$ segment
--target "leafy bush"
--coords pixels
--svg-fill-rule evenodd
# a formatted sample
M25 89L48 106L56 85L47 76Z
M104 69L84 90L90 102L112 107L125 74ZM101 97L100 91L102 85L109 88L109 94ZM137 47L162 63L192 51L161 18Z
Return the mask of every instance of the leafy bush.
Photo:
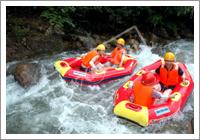
M172 32L175 32L179 28L181 24L185 24L185 26L189 26L193 30L194 16L194 7L190 6L139 6L141 7L133 6L77 6L41 7L43 6L37 7L25 6L23 7L7 7L7 14L10 15L28 17L32 16L38 18L39 16L43 19L47 21L53 28L55 27L63 29L66 33L70 33L71 31L76 32L81 30L89 32L100 33L118 33L131 26L135 24L141 26L146 29L151 30L156 27L164 27L168 29ZM28 14L22 12L22 10L27 12Z
M19 26L14 26L13 29L14 36L15 36L18 42L22 41L23 38L28 36L30 31L28 28L22 28Z
M75 10L75 8L73 7L51 7L49 8L48 8L41 13L41 17L45 18L46 19L47 19L51 26L52 25L54 27L63 28L64 26L70 28L75 28L75 24L73 23L73 19L70 18L71 14L74 14Z

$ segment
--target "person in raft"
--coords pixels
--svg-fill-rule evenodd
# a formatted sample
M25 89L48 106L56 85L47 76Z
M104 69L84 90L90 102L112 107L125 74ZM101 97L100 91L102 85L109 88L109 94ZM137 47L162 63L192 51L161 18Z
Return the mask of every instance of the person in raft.
M156 89L156 91L163 92L163 96L165 96L165 98L169 98L172 91L180 81L179 80L181 77L184 84L188 84L187 83L185 79L185 74L182 69L177 65L179 64L175 62L175 54L171 52L166 52L164 56L164 62L162 59L162 64L155 70L150 72L153 72L159 75L160 79L159 83Z
M158 90L160 86L159 82L153 72L147 72L143 74L141 80L136 81L133 86L133 82L132 81L130 85L129 83L129 88L132 88L133 100L134 103L137 104L144 106L149 107L153 105L156 105L164 103L168 98L170 96L166 96L166 95L159 92Z
M82 58L82 63L80 69L81 70L87 72L99 71L103 69L104 65L103 67L103 64L100 63L100 59L105 53L105 46L103 44L99 44L96 48L96 49L89 52L88 53L81 56L83 59Z
M104 66L108 66L106 67L111 66L118 67L122 67L125 59L126 51L124 47L125 45L125 40L123 38L119 38L116 42L116 48L112 51L110 55L111 55L111 57L109 61L104 64Z
M172 91L176 86L178 83L179 85L179 78L182 78L182 82L185 84L187 84L186 80L185 79L185 75L183 71L178 65L179 64L175 63L175 55L171 52L167 52L164 56L164 60L162 60L162 64L155 70L150 72L145 72L143 73L141 81L136 81L134 85L133 86L133 82L130 84L129 85L130 88L133 87L134 101L134 103L142 105L147 107L153 104L160 104L164 102L169 98L173 96L171 95L170 95ZM157 79L154 73L158 74L160 78L160 81L157 81ZM154 102L153 98L157 99ZM160 99L164 99L165 100L160 100Z
M133 81L129 86L129 88L132 88L133 97L133 101L136 105L137 104L148 107L154 104L153 94L157 89L159 84L157 83L159 82L156 77L152 72L147 72L143 74L141 80L136 81L133 86Z

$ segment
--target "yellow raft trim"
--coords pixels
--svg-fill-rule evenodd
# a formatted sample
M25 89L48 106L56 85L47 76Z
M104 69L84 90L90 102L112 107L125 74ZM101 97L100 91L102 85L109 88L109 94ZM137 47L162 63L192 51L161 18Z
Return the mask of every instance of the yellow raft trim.
M180 85L183 87L188 87L190 83L190 81L186 80L187 84L183 84L185 83L183 82L182 81Z
M175 92L170 96L174 96L171 98L171 100L176 102L180 100L181 98L181 94L179 92Z
M124 70L126 68L122 67L118 67L120 68L115 68L115 70Z
M129 87L129 85L131 81L128 81L122 86L126 89L130 88Z
M134 57L130 56L125 56L123 61L124 63L129 60L134 60Z
M55 62L54 65L58 72L63 76L68 72L71 68L67 62L60 60L59 60ZM66 67L63 67L59 64L62 62L66 64Z
M105 74L106 71L104 70L102 71L95 71L95 74Z
M141 70L136 73L137 76L141 76L145 71L143 70Z
M136 122L142 126L147 126L148 124L149 119L148 114L148 108L144 106L139 106L143 108L139 111L136 111L126 108L126 104L128 103L132 103L129 101L123 101L119 103L114 107L114 114L118 116L123 117L132 121Z
M136 59L131 56L125 56L123 62L124 65L128 60L132 60Z

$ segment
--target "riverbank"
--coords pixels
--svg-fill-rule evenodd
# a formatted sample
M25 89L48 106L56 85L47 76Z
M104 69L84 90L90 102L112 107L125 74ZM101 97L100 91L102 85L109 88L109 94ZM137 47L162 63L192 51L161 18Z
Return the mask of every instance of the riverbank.
M61 52L74 50L80 52L87 51L96 46L96 45L105 41L116 35L116 31L110 32L105 31L100 33L96 33L91 31L86 31L85 29L81 29L77 32L69 32L71 33L66 32L66 29L57 28L52 26L49 22L43 20L39 17L17 17L12 15L8 17L7 21L6 48L6 61L9 62L16 60L19 60L32 58L36 58L43 55L47 55L52 56L56 54ZM168 29L163 27L147 28L145 22L140 24L136 25L149 46L163 46L168 43L178 39L183 39L188 38L193 39L194 35L192 30L185 25L181 23L182 27L181 27L172 32ZM134 43L138 46L141 41L136 31L132 30L132 31L127 33L122 36L126 40L126 44L129 45L129 40L133 38L136 42ZM108 50L114 48L115 41L110 43L106 45ZM124 30L120 30L121 32ZM116 30L119 31L119 29Z

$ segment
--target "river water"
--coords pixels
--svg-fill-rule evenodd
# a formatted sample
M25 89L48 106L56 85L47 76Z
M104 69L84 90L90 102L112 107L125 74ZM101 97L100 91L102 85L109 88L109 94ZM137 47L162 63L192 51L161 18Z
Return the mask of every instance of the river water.
M29 60L29 62L42 64L42 76L37 84L27 89L22 88L14 79L12 74L7 73L6 80L6 131L10 134L26 133L59 134L123 134L160 133L170 133L174 134L181 133L188 133L188 123L194 115L194 110L193 93L192 93L181 112L174 116L157 124L153 124L146 127L141 127L136 124L118 117L113 114L113 96L116 90L125 82L131 77L129 76L113 81L103 85L97 86L83 86L72 83L66 83L62 80L57 72L53 68L53 63L58 59L79 56L78 52L65 52L51 57L45 56L37 59ZM193 77L194 69L194 45L193 40L179 40L172 42L163 47L156 47L152 48L142 45L139 46L143 49L140 53L132 53L131 55L135 56L139 63L134 72L135 73L141 68L157 60L163 55L166 50L171 50L175 52L177 56L177 60L185 63ZM7 64L7 70L18 63L23 61L14 61Z

